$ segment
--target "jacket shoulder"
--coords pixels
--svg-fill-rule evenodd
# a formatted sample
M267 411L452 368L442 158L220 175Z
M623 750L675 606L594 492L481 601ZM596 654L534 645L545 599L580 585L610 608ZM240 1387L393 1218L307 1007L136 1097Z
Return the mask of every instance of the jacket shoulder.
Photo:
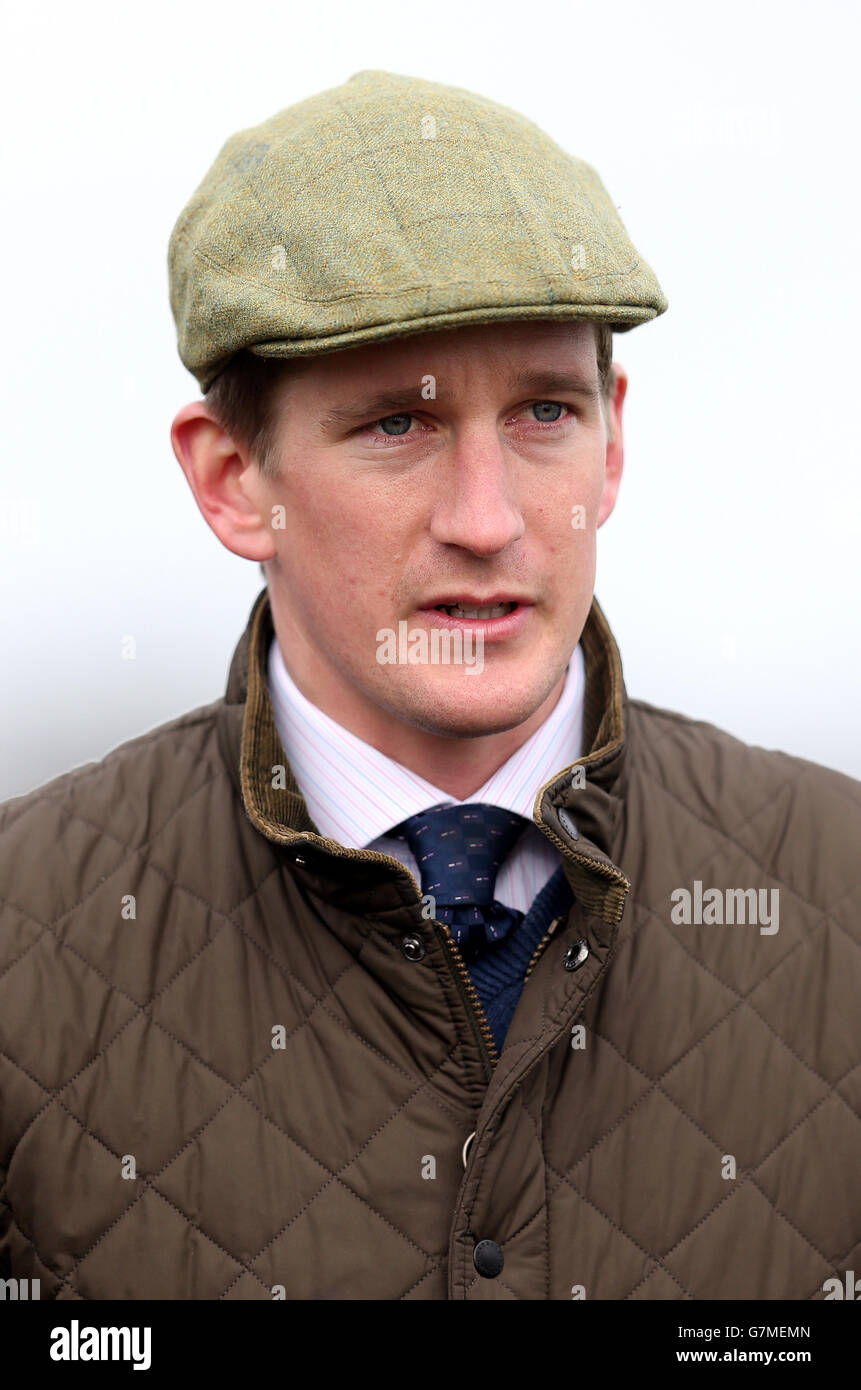
M117 892L134 892L147 866L162 865L164 875L176 874L177 860L200 858L201 837L208 823L222 848L226 827L235 812L230 775L219 744L218 727L222 699L193 710L121 744L100 759L86 763L0 805L0 905L6 946L11 922L11 936L27 935L26 923L60 923L66 914L86 901L100 885L116 884Z
M803 780L811 792L831 793L847 798L847 808L861 815L861 781L839 771L778 749L771 749L745 742L719 726L638 699L628 701L628 714L639 766L655 771L658 765L676 767L688 774L699 768L705 774L704 789L713 797L716 780L722 772L750 777L749 790L753 796L774 782L784 782L788 779ZM700 778L694 778L694 787L700 784Z
M133 820L122 812L140 810L145 799L149 810L148 823L160 808L163 813L176 810L181 799L218 771L220 762L216 734L217 715L223 699L197 708L118 745L103 756L57 776L26 793L8 799L0 803L0 845L4 856L14 849L17 842L54 824L103 811L113 824L101 827L118 833ZM144 829L144 821L138 817L139 830ZM155 798L161 798L159 809L154 804Z
M861 782L841 772L780 750L749 744L713 724L635 700L628 702L631 772L628 798L648 806L648 818L671 857L673 845L682 845L687 858L696 863L698 850L716 866L725 862L738 874L755 869L788 887L801 898L824 909L840 904L858 937L861 918L854 900L861 833Z

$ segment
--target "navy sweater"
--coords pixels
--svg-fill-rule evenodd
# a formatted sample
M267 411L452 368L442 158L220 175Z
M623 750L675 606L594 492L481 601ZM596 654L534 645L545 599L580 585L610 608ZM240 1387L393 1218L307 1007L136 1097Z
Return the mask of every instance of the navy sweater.
M574 898L561 865L538 894L523 921L500 941L487 947L478 958L469 964L469 969L488 1019L497 1047L501 1049L523 987L525 974L537 946L554 918L567 913Z

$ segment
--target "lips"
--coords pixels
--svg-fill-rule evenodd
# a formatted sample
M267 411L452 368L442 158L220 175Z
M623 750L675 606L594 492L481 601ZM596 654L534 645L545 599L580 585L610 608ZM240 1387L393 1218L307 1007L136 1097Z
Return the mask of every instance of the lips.
M451 617L478 620L484 620L504 617L514 609L517 605L513 600L493 605L475 605L463 603L434 605L439 610Z
M429 627L473 632L487 643L500 643L524 634L528 630L534 608L532 600L509 594L494 594L486 596L462 594L438 595L433 601L423 604L416 610Z
M438 596L419 606L419 611L439 611L450 617L471 620L493 620L507 616L520 606L530 606L531 601L525 597L503 593L497 593L483 596L461 593Z

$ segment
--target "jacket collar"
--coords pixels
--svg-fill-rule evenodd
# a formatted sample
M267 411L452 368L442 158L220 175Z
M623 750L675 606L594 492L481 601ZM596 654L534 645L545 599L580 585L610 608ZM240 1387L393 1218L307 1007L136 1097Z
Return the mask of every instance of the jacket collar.
M626 723L627 699L618 649L604 614L594 597L581 638L586 662L582 757L556 774L537 791L533 814L536 823L560 851L573 892L584 908L611 926L619 922L631 884L612 858L620 853L627 766ZM326 853L334 877L342 877L344 859L388 865L407 875L399 862L374 851L347 848L319 834L290 767L277 730L266 678L268 650L275 631L266 587L257 597L231 661L220 729L221 747L250 821L261 834L277 844L313 843Z

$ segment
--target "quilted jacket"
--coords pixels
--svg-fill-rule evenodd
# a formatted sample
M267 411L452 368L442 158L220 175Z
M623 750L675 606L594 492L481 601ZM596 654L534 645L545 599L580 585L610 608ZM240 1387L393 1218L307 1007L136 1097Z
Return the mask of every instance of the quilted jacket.
M394 858L343 847L316 832L278 740L264 675L273 619L264 588L233 656L226 695L0 807L0 1276L39 1279L43 1299L822 1299L825 1281L861 1266L861 783L792 756L745 745L717 728L628 698L616 644L596 601L583 632L587 677L583 757L536 791L535 821L561 853L575 903L538 946L502 1050L498 1054L467 970L445 927L424 916L419 884Z

